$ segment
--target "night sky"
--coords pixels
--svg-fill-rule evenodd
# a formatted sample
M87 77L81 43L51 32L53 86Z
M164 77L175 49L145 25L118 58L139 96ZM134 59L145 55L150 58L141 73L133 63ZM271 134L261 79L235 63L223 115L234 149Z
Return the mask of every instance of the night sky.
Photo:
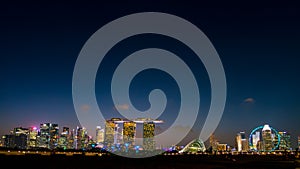
M223 116L215 133L216 138L222 143L228 143L234 146L234 138L237 132L244 131L248 134L256 127L267 123L279 131L287 131L291 134L293 146L295 148L297 136L300 136L300 77L300 6L293 4L249 4L240 6L229 4L216 4L166 1L162 3L151 1L130 3L123 1L119 3L75 3L71 2L31 3L0 3L0 54L1 58L0 67L0 134L6 134L15 127L20 126L24 127L35 126L45 122L57 123L61 126L68 126L74 128L80 125L74 109L72 97L72 79L75 63L81 49L90 36L105 24L122 16L139 12L166 12L183 18L194 24L205 33L212 43L220 56L225 71L227 84L227 99ZM109 54L116 57L105 60L107 69L100 70L104 75L97 75L95 91L98 99L108 101L98 102L104 112L116 113L116 110L109 99L109 90L105 78L110 76L108 68L113 67L116 60L120 59L124 55L140 48L150 47L154 44L158 47L171 50L177 50L178 54L188 55L188 49L171 39L166 37L150 35L143 35L130 38L120 43ZM132 102L139 110L146 110L149 106L147 99L149 91L155 88L159 88L166 92L169 101L168 114L162 116L167 123L162 127L167 127L174 119L174 114L169 113L178 110L178 89L170 77L154 70L144 72L135 78L130 89ZM210 88L205 70L199 61L187 60L192 67L198 68L201 96L201 106L200 111L207 112L210 101ZM200 132L204 115L198 115L197 124L193 127L191 137ZM127 105L119 105L125 110ZM89 109L87 104L83 109Z

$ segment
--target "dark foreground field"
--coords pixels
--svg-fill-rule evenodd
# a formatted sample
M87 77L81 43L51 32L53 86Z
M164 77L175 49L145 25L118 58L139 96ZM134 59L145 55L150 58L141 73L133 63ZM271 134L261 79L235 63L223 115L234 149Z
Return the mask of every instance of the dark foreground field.
M250 156L236 155L232 156L228 155L182 155L170 156L161 155L153 157L136 159L132 158L127 158L116 156L80 156L82 155L74 156L52 155L51 156L31 155L0 155L1 166L6 166L6 168L31 168L54 169L110 169L114 168L123 169L133 169L137 168L154 169L216 169L268 169L272 168L277 169L294 169L300 167L300 166L295 158L289 158L282 156Z

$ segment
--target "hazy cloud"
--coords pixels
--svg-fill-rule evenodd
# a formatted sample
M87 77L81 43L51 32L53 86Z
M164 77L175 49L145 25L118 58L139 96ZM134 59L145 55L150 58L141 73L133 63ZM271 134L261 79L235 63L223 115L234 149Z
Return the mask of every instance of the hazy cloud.
M88 112L90 110L90 106L86 104L85 104L80 107L81 111L86 112Z
M115 105L116 108L120 110L128 110L129 109L129 105L127 104L122 104L118 105Z
M242 102L245 103L252 103L250 104L255 103L255 99L251 98L247 98Z

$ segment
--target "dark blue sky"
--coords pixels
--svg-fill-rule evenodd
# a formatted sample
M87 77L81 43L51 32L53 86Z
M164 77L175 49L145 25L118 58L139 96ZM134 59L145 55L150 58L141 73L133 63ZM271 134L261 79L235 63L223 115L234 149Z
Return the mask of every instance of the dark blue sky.
M12 3L0 5L0 50L1 61L0 66L0 134L6 134L10 130L17 126L27 127L45 122L51 122L66 126L74 127L79 125L73 105L72 98L72 74L77 57L83 45L93 33L107 23L122 16L138 12L153 11L170 13L186 19L200 28L209 38L219 54L223 64L227 80L227 101L223 116L215 134L220 141L233 145L235 134L240 131L245 131L249 134L255 127L267 123L278 130L285 130L291 133L294 147L296 143L296 137L300 135L300 92L299 67L300 59L299 55L300 39L300 8L294 4L253 4L236 6L229 4L205 4L188 2L180 3L169 1L162 3L151 1L145 2L127 3L123 1L122 3L48 3ZM167 76L152 76L150 72L145 72L144 76L137 77L135 83L137 87L133 87L132 101L142 109L147 109L147 103L143 101L148 90L159 86L169 92L171 110L176 109L176 104L178 100L176 93L177 88ZM200 90L205 94L201 96L204 112L209 105L209 86L204 81ZM150 45L158 39L167 41L171 40L160 37L147 36ZM101 92L101 85L96 85L97 96L102 98L107 96ZM130 42L134 45L147 45L147 41L142 44L138 37ZM148 76L150 79L144 89L138 79L145 81ZM202 121L200 115L199 124L194 127L195 132L199 131ZM207 80L200 65L199 69L203 81ZM154 44L166 48L172 48L172 45L167 46L160 42ZM105 111L114 111L110 105ZM113 59L106 62L113 65ZM189 61L196 66L200 63ZM171 87L167 84L171 82Z

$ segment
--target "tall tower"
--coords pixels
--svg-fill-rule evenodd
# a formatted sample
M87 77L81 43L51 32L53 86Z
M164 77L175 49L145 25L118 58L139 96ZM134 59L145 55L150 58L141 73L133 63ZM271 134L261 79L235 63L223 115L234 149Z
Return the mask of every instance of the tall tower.
M68 127L63 127L63 130L61 134L60 135L58 145L60 148L67 149L68 147L68 145L70 137L70 132Z
M95 140L97 144L103 143L104 141L104 129L101 128L101 126L97 126L96 129L96 140Z
M298 136L298 147L300 150L300 136Z
M49 127L50 135L50 143L49 145L50 149L55 149L58 145L59 132L59 128L58 124L54 124L50 123L50 129Z
M252 135L252 146L254 147L251 147L255 150L259 150L259 146L258 146L260 139L260 132L258 131L256 131L255 134Z
M50 148L50 123L42 123L44 124L40 124L40 132L39 143L39 147L46 148Z
M279 133L280 139L279 150L289 150L291 147L291 138L289 133L284 131L280 131Z
M209 142L210 140L210 145L212 149L212 151L217 151L218 142L214 134L213 133L210 135Z
M28 138L29 134L29 130L28 128L16 127L18 128L14 128L14 143L16 148L22 149L26 149L27 147Z
M262 130L262 134L263 148L264 151L271 151L273 147L272 136L271 129L269 125L267 124L265 124Z
M132 121L125 121L123 125L123 138L124 144L127 143L131 145L134 145L135 138L136 128L136 123Z
M143 146L144 150L155 150L156 148L155 134L155 130L156 124L160 124L165 122L162 120L147 118L138 118L134 120L137 123L139 123L143 125L142 131L143 139Z
M153 122L144 122L143 125L143 146L145 150L154 150L156 147L154 138L155 134L155 123Z
M77 125L74 135L74 148L77 149L82 149L81 144L82 137L81 134L82 130L81 132L82 128L78 126Z
M37 138L38 132L37 127L30 127L29 130L28 146L30 148L38 147L37 146Z
M239 133L237 133L236 138L236 148L238 152L241 152L242 150L242 143L241 134Z
M240 149L244 152L247 152L249 149L249 144L248 140L244 131L240 132L241 137L241 141L242 149Z
M123 121L119 118L113 118L109 120L106 120L105 126L104 143L105 145L109 147L114 144L115 144L115 137L116 137L115 135L117 134L116 131L118 128L118 122Z
M74 143L75 149L83 149L87 148L88 143L89 139L87 133L87 129L84 127L78 127L78 125L75 132L75 136Z

